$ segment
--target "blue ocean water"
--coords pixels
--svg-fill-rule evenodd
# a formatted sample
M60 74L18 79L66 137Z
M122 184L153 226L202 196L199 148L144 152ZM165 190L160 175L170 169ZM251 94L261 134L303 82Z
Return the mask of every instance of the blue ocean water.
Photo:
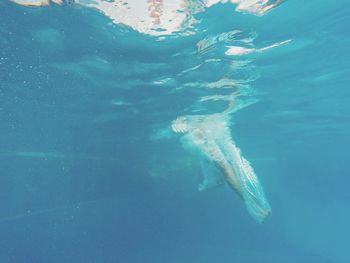
M301 0L287 1L262 17L235 11L231 4L219 4L193 15L196 20L186 31L159 37L116 23L97 10L69 4L35 8L22 6L3 0L0 6L0 263L70 262L123 263L146 262L221 262L322 262L347 263L350 259L349 164L347 151L350 146L349 89L350 8L347 1ZM239 196L226 186L197 191L203 176L218 173L212 165L186 148L192 148L171 130L171 122L180 116L205 115L222 111L226 104L221 96L231 97L230 80L234 80L235 103L237 111L233 112L229 125L234 141L254 168L272 208L272 216L261 225L251 218ZM247 49L245 55L229 56L228 49L239 45ZM266 50L262 49L284 41L288 43Z

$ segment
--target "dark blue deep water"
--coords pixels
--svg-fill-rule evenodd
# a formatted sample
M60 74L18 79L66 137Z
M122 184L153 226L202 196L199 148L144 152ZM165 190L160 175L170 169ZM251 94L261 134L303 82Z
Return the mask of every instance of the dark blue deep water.
M156 37L117 23L112 24L110 18L94 9L68 4L36 8L21 6L6 0L0 1L0 263L44 263L48 262L119 263L228 263L295 262L350 263L350 164L349 159L350 137L350 8L347 0L289 0L263 16L235 12L233 5L219 4L193 15L198 22L190 26L191 34L174 33L168 36ZM198 102L199 97L230 94L230 87L210 88L206 86L224 77L241 80L242 92L237 88L237 104L242 108L233 113L230 128L235 142L254 168L272 208L272 216L263 224L256 223L249 215L240 197L226 186L201 192L197 190L204 174L210 173L212 168L184 147L180 137L170 131L171 122L179 116L217 112L225 108L220 101ZM225 53L228 47L239 45L233 40L224 38L224 33L240 30L237 39L252 38L254 43L244 46L256 51L236 58ZM259 49L290 39L287 44L265 51ZM203 51L198 50L198 42L213 39Z

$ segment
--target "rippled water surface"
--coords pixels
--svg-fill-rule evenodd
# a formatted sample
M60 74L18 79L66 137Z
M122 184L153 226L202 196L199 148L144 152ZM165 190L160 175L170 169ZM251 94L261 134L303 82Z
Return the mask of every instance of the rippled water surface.
M131 0L127 1L87 0L64 1L56 0L2 0L0 7L0 263L69 262L123 263L234 262L318 262L350 263L349 193L350 93L348 87L350 72L350 8L347 1L255 0L209 1Z

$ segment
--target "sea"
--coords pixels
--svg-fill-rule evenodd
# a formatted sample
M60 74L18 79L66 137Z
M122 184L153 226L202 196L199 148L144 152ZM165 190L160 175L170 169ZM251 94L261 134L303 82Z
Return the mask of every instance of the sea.
M0 0L0 263L293 263L350 263L350 86L350 0L233 0L229 1L201 0Z

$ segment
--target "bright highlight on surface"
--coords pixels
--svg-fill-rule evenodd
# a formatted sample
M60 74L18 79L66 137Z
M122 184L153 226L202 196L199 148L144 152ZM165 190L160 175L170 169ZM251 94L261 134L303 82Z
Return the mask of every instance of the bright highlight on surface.
M180 32L191 35L191 31L186 31L198 22L194 17L195 14L202 12L214 5L222 3L231 3L235 5L235 10L241 12L245 12L261 16L280 4L285 0L210 0L200 1L180 0L178 1L168 0L95 0L91 1L87 0L9 0L23 6L46 6L52 3L61 4L66 2L97 9L111 19L114 23L128 26L135 30L145 34L156 36L165 36Z

